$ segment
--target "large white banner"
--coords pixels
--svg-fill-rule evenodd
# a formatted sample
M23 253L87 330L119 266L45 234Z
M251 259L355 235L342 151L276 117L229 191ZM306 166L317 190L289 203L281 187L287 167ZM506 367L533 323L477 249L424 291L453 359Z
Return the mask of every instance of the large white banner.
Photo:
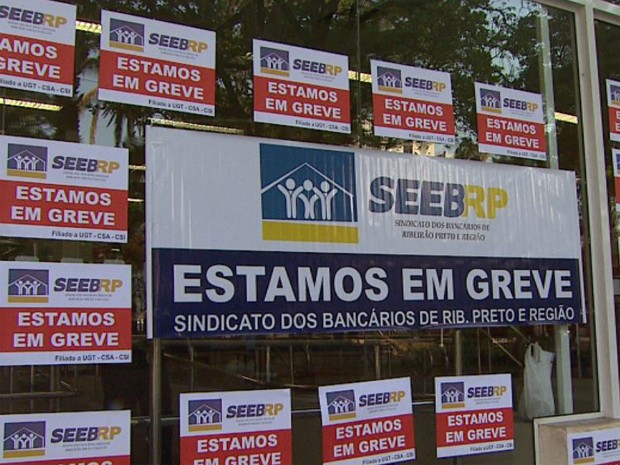
M215 64L216 36L215 32L103 10L102 15L102 25L98 99L209 116L215 116Z
M573 323L584 321L581 284L580 238L574 173L421 157L358 149L151 128L147 135L148 180L147 185L148 254L151 267L151 307L156 309L154 335L165 337L194 337L221 334L371 330L393 328Z
M122 411L106 411L5 415L0 416L0 429L3 433L2 452L0 463L18 465L66 465L70 464L99 465L130 465L130 410Z
M94 264L71 264L28 262L0 262L0 282L3 290L0 294L0 366L105 363L131 363L131 269L130 265Z
M0 136L0 235L76 241L112 242L121 243L127 242L128 187L128 149L8 136Z
M4 0L0 6L0 86L17 89L71 97L73 93L74 77L75 36L76 6L47 0Z
M255 464L292 465L291 396L289 389L267 390L197 393L180 394L180 465L228 465Z

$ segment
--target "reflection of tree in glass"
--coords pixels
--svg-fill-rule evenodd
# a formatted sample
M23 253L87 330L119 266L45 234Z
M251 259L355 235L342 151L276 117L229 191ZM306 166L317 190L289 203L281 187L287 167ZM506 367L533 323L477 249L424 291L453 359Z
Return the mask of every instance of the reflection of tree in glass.
M92 142L98 119L103 117L113 128L115 145L129 145L142 139L144 123L156 112L167 118L241 129L247 134L278 138L388 148L404 141L373 137L371 88L369 83L350 80L353 135L339 134L258 123L253 123L252 60L252 39L256 38L348 55L351 69L369 73L371 58L444 71L451 73L459 143L456 152L459 158L481 158L475 149L476 120L473 81L487 82L536 92L540 92L536 24L539 6L531 2L484 0L447 0L432 2L417 0L298 0L285 1L232 0L160 2L112 0L104 4L106 9L215 31L217 35L217 59L216 117L212 118L127 105L96 101L96 88L75 97L72 105L65 105L64 115L50 122L59 137L72 141L79 132L80 110L93 112L93 127L81 129ZM572 70L571 30L564 26L567 17L550 16L554 72L571 75L571 79L556 79L556 96L570 95L568 104L557 102L569 113L574 107L573 92L560 92L573 83ZM78 80L85 70L95 70L99 45L99 35L78 32L76 74ZM99 22L101 3L94 0L76 0L79 19Z

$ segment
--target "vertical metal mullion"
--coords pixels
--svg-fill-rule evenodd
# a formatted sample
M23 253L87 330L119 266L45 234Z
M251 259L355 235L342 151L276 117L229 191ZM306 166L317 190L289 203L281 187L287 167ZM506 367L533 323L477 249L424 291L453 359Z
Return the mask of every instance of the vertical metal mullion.
M594 21L594 11L591 0L576 11L576 23L577 57L579 66L581 107L582 111L579 117L583 133L586 183L588 187L587 201L590 230L591 277L593 298L591 304L597 310L592 312L595 329L595 344L597 359L596 365L599 389L599 409L606 416L612 418L620 418L620 391L618 381L618 361L612 267L611 259L612 253L609 230L609 215L607 198L604 135L603 129Z
M152 465L162 465L161 460L161 418L162 414L161 409L161 395L162 391L161 387L162 377L161 340L157 338L152 339L151 370L151 389L150 436L150 452Z
M548 165L550 169L559 170L559 158L557 142L552 62L551 57L551 45L549 29L549 19L546 7L541 6L537 18L537 37L539 45L539 65L546 124L546 134L548 150ZM557 412L561 414L573 413L572 375L571 371L569 325L554 326L554 335L556 358L557 401Z

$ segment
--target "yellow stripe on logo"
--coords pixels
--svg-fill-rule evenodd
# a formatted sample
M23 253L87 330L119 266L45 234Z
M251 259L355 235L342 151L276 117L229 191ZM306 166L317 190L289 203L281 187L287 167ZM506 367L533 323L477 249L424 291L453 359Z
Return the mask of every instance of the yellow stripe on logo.
M222 430L222 425L220 424L202 424L198 425L190 425L188 426L188 430L192 432L199 431L215 431Z
M465 407L465 403L444 403L443 406L444 408L453 409L459 408L463 408Z
M121 42L111 41L109 43L111 47L117 48L134 51L141 52L145 51L143 46L125 43Z
M334 243L344 243L355 244L359 243L359 232L357 227L313 224L296 224L284 222L269 222L263 221L263 240L280 241L309 242Z
M47 303L50 299L46 296L8 296L8 302L13 303Z
M46 179L46 172L32 171L21 170L11 169L7 169L7 175L10 176L14 176L34 178L41 179Z
M34 457L45 456L45 449L34 449L32 450L20 450L4 451L3 455L5 459L6 458L19 458Z
M261 72L266 74L270 74L282 76L289 76L289 71L284 70L272 69L274 68L261 67Z
M351 412L349 413L345 413L328 415L330 420L337 420L350 419L354 419L356 418L356 414L355 412Z
M394 93L401 94L403 93L402 89L398 88L384 86L380 86L379 84L378 89L385 92L389 92Z

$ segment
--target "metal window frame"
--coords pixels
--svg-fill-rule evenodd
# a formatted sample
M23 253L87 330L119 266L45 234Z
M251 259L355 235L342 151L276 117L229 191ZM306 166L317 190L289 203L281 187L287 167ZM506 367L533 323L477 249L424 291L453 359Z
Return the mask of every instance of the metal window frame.
M574 13L576 53L578 69L583 144L585 160L585 177L588 188L587 202L590 231L590 245L593 300L591 304L593 309L596 361L597 387L599 398L599 410L591 413L541 419L536 420L536 426L571 421L589 420L599 418L620 419L620 397L617 340L612 265L612 253L605 165L605 138L600 93L595 22L600 21L620 27L620 6L601 0L538 0L541 4ZM540 463L538 427L535 427L534 436L536 456L536 463Z
M577 7L573 1L569 2L574 10L579 78L580 97L582 112L582 133L584 141L586 180L588 187L588 218L591 233L590 254L591 252L594 319L595 330L596 366L599 400L599 413L610 418L620 418L620 398L616 326L612 266L612 249L610 230L605 164L605 138L603 122L603 111L600 101L600 93L595 25L596 20L607 21L612 18L614 24L620 25L620 6L597 0L586 0Z
M563 416L546 419L537 424L561 421L606 417L620 419L620 396L612 263L612 250L611 246L605 164L605 139L601 104L595 31L595 21L601 21L620 26L620 6L600 0L537 0L541 4L573 13L575 25L581 113L582 133L585 158L585 177L588 188L587 202L590 231L590 250L592 267L593 299L592 303L595 333L596 367L599 407L598 411L587 414ZM152 398L151 413L151 459L154 464L159 464L161 460L158 444L161 414L157 400ZM156 389L155 383L161 368L161 349L159 339L154 339L153 347L152 389ZM535 429L534 440L538 443L538 431Z
M538 0L541 4L573 13L574 17L576 37L576 53L579 77L582 132L585 160L585 177L588 188L588 220L591 236L590 249L592 266L593 300L592 304L595 332L596 368L599 399L599 410L590 415L597 417L602 415L611 418L620 418L620 398L618 360L612 266L612 247L610 237L610 229L605 164L605 139L602 108L600 102L600 93L595 25L595 21L601 21L620 26L620 6L601 0Z

